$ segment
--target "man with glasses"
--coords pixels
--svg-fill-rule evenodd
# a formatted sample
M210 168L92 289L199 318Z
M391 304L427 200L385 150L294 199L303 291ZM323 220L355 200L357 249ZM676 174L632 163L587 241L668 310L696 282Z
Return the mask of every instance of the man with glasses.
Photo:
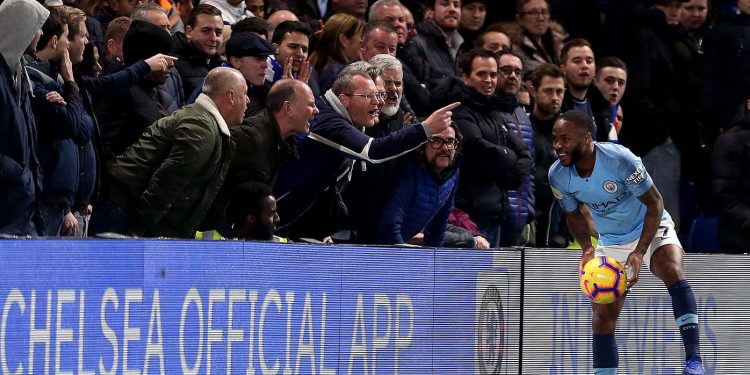
M456 207L468 213L492 247L498 247L501 239L501 225L507 206L507 189L515 189L521 186L533 165L533 160L526 144L510 130L505 120L497 111L497 99L494 95L498 81L498 61L493 51L476 49L464 54L459 63L463 82L457 86L457 97L463 105L455 111L455 120L464 137L464 158L461 165L462 173L458 195L456 199ZM509 67L511 76L516 76L522 69L518 65Z
M534 154L534 132L529 118L524 108L517 99L517 95L521 86L523 66L520 58L509 50L500 52L496 92L498 99L497 109L511 131L519 138L525 142L533 158ZM533 221L535 200L534 193L534 170L530 167L525 176L521 185L518 189L508 190L508 206L504 213L502 228L501 246L512 246L525 245L529 240L527 231L527 236L523 236L524 230L529 230L527 224Z
M454 103L435 112L419 125L411 126L381 138L372 138L363 133L363 128L370 128L376 124L379 114L379 103L385 97L377 91L373 76L359 72L342 72L328 91L315 102L321 112L310 125L310 134L298 142L300 159L287 162L280 171L274 190L283 222L280 228L294 238L307 237L321 239L335 232L338 228L335 218L346 210L340 194L348 181L355 160L370 163L381 163L405 154L415 149L433 135L441 132L449 126L453 109L460 103Z
M416 236L424 246L442 247L444 243L444 235L458 185L458 168L456 163L461 137L458 129L453 122L450 127L439 133L434 135L410 158L405 158L397 174L398 178L392 180L396 186L384 208L377 229L376 242L386 244L401 244L406 243Z

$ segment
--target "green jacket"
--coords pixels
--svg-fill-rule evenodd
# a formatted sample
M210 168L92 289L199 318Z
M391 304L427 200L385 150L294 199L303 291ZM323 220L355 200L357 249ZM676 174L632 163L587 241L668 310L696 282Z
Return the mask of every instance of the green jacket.
M111 170L111 185L110 199L127 212L131 220L130 227L136 234L153 237L158 236L190 238L212 203L223 182L230 165L234 147L230 139L228 127L210 98L201 94L194 104L186 106L170 115L157 121L144 131L136 143L127 149L124 155L118 156Z

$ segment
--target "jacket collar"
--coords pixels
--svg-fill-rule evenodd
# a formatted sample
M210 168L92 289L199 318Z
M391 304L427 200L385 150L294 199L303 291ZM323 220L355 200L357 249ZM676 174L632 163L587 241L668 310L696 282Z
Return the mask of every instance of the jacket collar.
M225 121L212 99L205 94L201 93L196 99L195 103L203 107L214 117L217 122L219 126L220 131L227 136L230 136L229 130L228 126Z

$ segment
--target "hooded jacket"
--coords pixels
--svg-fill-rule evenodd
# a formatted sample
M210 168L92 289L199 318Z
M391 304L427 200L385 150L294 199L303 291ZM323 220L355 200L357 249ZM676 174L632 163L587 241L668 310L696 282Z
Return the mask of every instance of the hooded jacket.
M19 235L37 235L37 227L42 228L39 221L37 199L41 191L41 172L36 155L36 129L29 96L30 92L29 80L21 59L22 54L43 24L50 13L37 2L26 0L5 0L0 6L0 24L7 30L13 30L13 37L0 38L0 135L0 212L0 233Z

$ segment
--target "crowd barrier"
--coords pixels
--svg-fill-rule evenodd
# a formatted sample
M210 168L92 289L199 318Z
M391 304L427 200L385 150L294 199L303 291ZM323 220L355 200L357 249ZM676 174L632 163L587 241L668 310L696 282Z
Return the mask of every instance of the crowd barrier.
M77 240L0 240L0 304L0 373L9 374L443 374L591 374L589 303L579 290L577 275L578 251L537 249L468 250L334 246L214 241ZM701 322L702 351L707 374L750 374L750 357L746 354L750 341L748 292L750 255L686 254L686 273L696 294ZM644 275L629 296L619 322L617 340L620 347L620 374L680 374L683 360L681 340L673 318L669 294L653 275Z

